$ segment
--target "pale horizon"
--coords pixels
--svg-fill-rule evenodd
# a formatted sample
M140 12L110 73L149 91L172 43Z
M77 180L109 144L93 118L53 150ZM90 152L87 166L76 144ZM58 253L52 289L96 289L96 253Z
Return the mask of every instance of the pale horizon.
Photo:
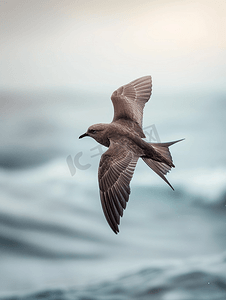
M126 3L106 1L52 1L47 2L23 1L2 1L0 8L1 17L0 82L0 88L35 88L58 87L87 89L116 86L125 83L141 76L152 75L156 87L163 87L174 86L178 88L199 87L203 88L208 87L225 90L225 60L226 43L225 36L226 22L225 17L226 5L225 1L160 1L156 2L144 1L131 1Z

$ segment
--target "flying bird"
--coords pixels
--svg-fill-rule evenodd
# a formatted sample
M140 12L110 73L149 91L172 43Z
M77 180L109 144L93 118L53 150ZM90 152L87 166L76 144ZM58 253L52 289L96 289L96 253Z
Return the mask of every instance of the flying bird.
M164 143L149 143L143 140L145 135L142 129L143 111L145 104L150 98L152 90L152 80L151 76L144 76L129 83L119 88L113 92L111 98L114 108L114 116L111 124L96 124L89 127L86 133L81 135L79 139L89 135L99 143L109 148L101 157L98 172L98 177L101 203L105 217L112 230L117 234L119 231L120 217L123 217L123 212L129 199L130 191L130 183L139 157L173 189L172 185L168 181L165 176L174 166L169 149L170 146L182 140Z

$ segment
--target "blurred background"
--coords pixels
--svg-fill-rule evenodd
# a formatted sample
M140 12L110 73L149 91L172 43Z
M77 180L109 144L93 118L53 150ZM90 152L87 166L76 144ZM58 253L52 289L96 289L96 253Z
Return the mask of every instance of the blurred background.
M225 229L226 207L226 153L225 149L226 105L226 0L214 0L179 1L167 0L91 1L73 0L24 1L9 0L0 2L0 126L0 299L152 299L173 300L226 299L226 236ZM113 108L110 98L113 91L122 85L144 75L153 75L153 93L144 110L144 124L147 140L155 142L158 138L163 142L186 138L170 148L176 167L167 177L176 190L171 190L166 183L142 162L138 162L131 186L132 193L117 236L112 232L104 218L99 197L97 174L101 151L106 151L90 138L79 140L78 136L84 133L91 124L111 121L113 117Z

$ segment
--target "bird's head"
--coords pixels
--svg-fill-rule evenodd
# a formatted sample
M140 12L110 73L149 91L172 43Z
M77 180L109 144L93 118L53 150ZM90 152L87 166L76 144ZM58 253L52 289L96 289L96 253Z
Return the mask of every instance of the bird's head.
M98 142L102 144L104 144L105 136L106 131L108 126L106 125L108 124L95 124L91 126L90 126L87 131L87 132L78 137L80 139L86 136L89 136L96 140Z

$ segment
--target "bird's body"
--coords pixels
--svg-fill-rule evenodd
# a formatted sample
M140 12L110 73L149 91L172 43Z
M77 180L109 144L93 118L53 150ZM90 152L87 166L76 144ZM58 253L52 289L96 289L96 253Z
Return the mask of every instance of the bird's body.
M130 190L129 185L133 175L136 164L139 158L142 158L146 164L150 167L166 182L172 187L164 175L174 166L170 152L168 147L179 141L164 143L148 143L142 139L145 138L142 128L143 110L145 104L150 98L152 87L151 76L146 76L133 81L126 85L121 87L113 93L111 99L114 106L114 116L113 121L109 124L96 124L89 127L86 133L80 136L80 138L87 136L93 137L97 142L109 148L101 157L98 174L101 201L103 210L106 218L110 226L115 233L119 232L118 226L127 202L129 198Z
M170 166L174 166L171 161L167 159L154 149L152 143L148 143L141 138L134 129L126 126L123 126L117 122L113 122L109 124L98 124L94 125L97 132L99 129L100 133L95 139L95 140L106 147L110 147L110 141L120 144L121 146L126 145L127 149L135 154L139 157L143 157L152 159L156 161L163 162L170 165Z

